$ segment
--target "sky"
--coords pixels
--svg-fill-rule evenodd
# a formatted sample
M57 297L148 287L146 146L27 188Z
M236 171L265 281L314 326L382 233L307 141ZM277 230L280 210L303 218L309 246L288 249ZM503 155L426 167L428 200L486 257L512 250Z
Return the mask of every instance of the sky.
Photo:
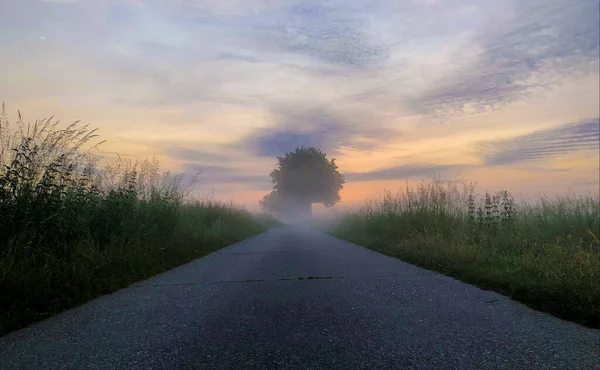
M358 202L385 189L392 190L438 176L441 180L476 183L480 192L506 189L522 197L551 196L569 191L599 193L599 82L599 0L369 0L220 0L0 0L0 98L12 116L19 109L27 121L52 115L66 123L78 120L97 128L104 143L99 154L111 159L116 153L136 158L157 157L164 169L191 174L200 172L198 190L252 208L272 187L268 174L276 165L276 157L301 146L317 146L336 161L347 182L341 194L343 203Z

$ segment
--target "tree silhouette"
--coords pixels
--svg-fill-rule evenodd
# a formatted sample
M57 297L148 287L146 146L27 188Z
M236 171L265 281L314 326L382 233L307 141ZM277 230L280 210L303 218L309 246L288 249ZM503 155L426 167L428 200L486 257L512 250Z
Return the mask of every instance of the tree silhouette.
M273 185L273 191L265 196L259 203L264 209L275 213L288 210L309 211L313 203L321 203L327 207L331 207L340 201L339 191L343 188L345 181L343 175L339 174L335 159L328 160L325 153L314 147L297 147L294 152L287 153L282 157L278 157L278 167L270 173Z
M274 191L264 196L262 200L259 201L259 205L265 210L270 212L277 213L283 211L283 202L280 195Z

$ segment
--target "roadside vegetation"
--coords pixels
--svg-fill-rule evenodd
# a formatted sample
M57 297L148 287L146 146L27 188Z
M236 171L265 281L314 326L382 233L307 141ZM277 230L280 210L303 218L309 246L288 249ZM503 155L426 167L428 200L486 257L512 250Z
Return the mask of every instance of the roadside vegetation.
M95 150L98 145L96 132L77 122L63 128L53 117L26 124L20 117L11 123L3 107L0 113L0 336L106 293L114 291L207 254L217 249L259 233L278 223L266 214L256 215L236 206L207 199L191 200L189 191L195 180L184 183L184 176L160 171L157 160L134 161L121 159L102 168Z
M387 191L379 197L368 201L361 207L343 212L325 227L326 231L338 237L414 264L449 275L482 288L499 292L539 310L592 327L600 327L600 200L597 195L579 196L568 194L553 199L543 198L534 203L516 203L508 192L477 194L474 186L461 186L434 180L415 187L407 187L395 194Z

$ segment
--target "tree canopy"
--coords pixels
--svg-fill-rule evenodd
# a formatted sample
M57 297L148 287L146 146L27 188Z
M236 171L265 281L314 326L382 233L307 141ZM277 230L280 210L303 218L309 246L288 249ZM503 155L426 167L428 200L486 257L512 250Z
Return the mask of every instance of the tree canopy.
M280 195L273 191L264 196L262 200L259 201L259 205L265 210L272 212L277 213L283 210L283 202Z
M278 157L278 167L270 173L273 185L273 191L265 196L259 203L265 209L276 212L284 206L282 200L291 198L307 204L320 203L330 207L340 201L339 193L345 182L344 177L338 171L338 167L335 163L335 159L327 159L326 154L314 147L298 147L292 152L287 153L282 157Z

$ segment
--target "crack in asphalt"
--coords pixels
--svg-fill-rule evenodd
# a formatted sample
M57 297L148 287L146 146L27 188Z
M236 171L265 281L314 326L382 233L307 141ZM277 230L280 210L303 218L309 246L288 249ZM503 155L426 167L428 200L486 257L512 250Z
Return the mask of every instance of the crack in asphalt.
M255 283L264 282L287 281L321 280L344 279L348 278L351 279L361 279L384 278L394 278L405 276L435 275L437 273L430 271L424 271L424 272L404 274L374 275L354 276L314 276L310 275L306 276L301 275L296 277L276 278L256 279L234 280L212 281L204 282L200 281L196 282L167 283L159 284L140 284L132 285L126 288L160 287L165 286L180 286L203 285L234 283ZM496 301L492 301L487 303L492 303ZM416 283L413 287L418 286Z
M228 254L231 255L248 255L269 254L273 254L292 253L290 252L296 253L300 252L305 253L320 252L341 251L342 251L347 254L348 250L346 249L341 249L337 248L339 249L335 249L313 250L291 250L281 251L259 252L249 252L227 253L222 253L222 255ZM360 252L360 249L355 251Z
M315 280L322 280L341 279L345 279L347 276L299 276L295 278L262 279L233 280L218 281L210 282L194 282L172 283L159 284L143 285L139 285L131 286L131 288L140 288L150 286L154 287L171 286L180 286L203 285L219 284L236 283L254 283L274 281L292 281Z

